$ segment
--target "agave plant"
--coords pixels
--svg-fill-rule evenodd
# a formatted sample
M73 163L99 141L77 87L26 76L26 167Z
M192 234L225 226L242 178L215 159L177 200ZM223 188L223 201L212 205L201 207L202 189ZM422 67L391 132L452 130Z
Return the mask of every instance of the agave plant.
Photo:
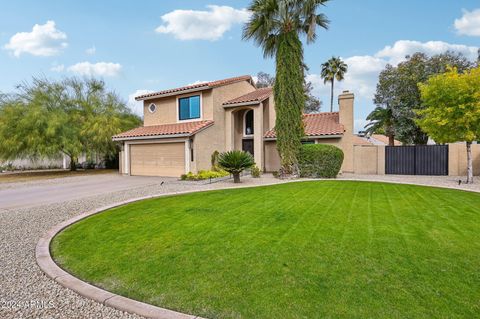
M240 173L245 170L255 165L254 159L251 154L243 151L238 150L234 150L219 154L218 159L218 164L226 171L233 175L234 183L240 183Z

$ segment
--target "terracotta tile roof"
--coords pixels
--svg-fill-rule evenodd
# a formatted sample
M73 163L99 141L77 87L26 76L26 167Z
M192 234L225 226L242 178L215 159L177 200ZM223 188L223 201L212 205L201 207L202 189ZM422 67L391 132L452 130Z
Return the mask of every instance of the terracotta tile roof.
M371 139L375 140L379 142L380 142L380 144L388 145L389 143L389 139L387 136L379 134L373 134L371 137ZM394 140L394 144L395 146L399 146L403 144L400 141L396 140ZM377 144L379 144L378 142Z
M308 136L337 135L343 135L344 131L344 126L339 123L339 112L322 112L324 113L310 114L304 114L303 121L304 121L305 135ZM270 130L265 133L264 138L275 138L276 136L274 130Z
M253 81L250 75L243 75L245 76L234 77L215 81L195 84L187 86L171 89L150 93L142 95L135 97L135 100L140 101L138 100L143 100L147 99L151 97L158 97L163 95L194 89L208 89L230 84L237 82L244 81Z
M273 89L269 87L270 88L261 88L241 96L223 103L223 105L232 105L246 103L253 102L257 102L259 103L263 101L272 95Z
M367 139L369 138L358 136L359 135L354 135L354 140L353 138L354 145L372 145L374 144Z
M203 121L196 121L180 123L159 125L147 126L138 127L128 131L113 136L113 140L119 140L140 137L151 137L158 136L167 137L171 135L192 135L200 130L209 126L213 124L214 122L210 120L205 120Z

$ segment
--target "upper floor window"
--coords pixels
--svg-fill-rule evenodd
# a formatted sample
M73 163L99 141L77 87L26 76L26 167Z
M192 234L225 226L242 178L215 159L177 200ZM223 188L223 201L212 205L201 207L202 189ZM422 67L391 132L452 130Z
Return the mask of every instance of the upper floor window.
M245 125L244 134L246 136L253 135L254 133L254 111L252 110L248 110L247 112L246 110L244 121Z
M196 96L192 96L181 98L179 98L179 120L184 120L197 119L201 117L200 114L200 95L194 95Z

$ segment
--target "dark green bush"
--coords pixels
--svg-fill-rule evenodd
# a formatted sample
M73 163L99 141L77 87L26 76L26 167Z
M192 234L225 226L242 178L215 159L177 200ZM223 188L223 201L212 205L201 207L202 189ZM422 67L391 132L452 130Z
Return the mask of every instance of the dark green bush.
M299 168L301 177L310 177L333 178L337 176L340 170L344 157L343 151L336 146L323 144L304 144L301 148L299 159Z

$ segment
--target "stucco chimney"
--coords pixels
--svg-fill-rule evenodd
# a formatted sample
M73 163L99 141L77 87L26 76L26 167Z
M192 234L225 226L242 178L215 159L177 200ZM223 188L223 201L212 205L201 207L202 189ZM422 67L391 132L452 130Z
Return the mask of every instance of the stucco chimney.
M354 94L348 91L343 91L343 93L339 95L338 99L339 107L339 122L344 125L345 131L353 135L354 125L354 114L353 116L354 108Z
M344 162L342 166L342 171L347 172L353 172L353 160L354 118L354 94L348 91L343 91L343 93L339 95L338 99L339 107L339 121L344 127L344 133L341 142L342 147L344 154Z

